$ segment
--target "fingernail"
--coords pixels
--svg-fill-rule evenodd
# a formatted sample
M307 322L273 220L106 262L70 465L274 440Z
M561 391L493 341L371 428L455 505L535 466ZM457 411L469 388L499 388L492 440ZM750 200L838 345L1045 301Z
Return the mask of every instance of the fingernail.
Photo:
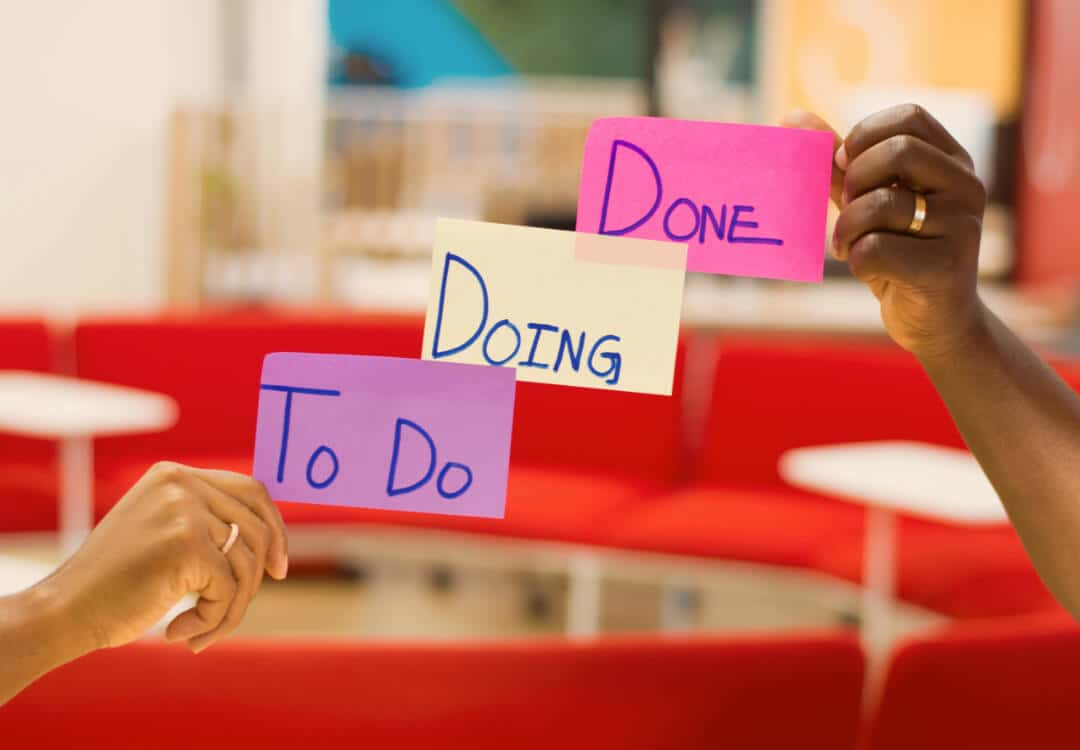
M287 577L288 567L288 557L280 557L273 567L272 574L277 580L282 580Z
M845 172L848 165L848 157L846 151L845 145L842 143L835 153L835 162L838 168Z

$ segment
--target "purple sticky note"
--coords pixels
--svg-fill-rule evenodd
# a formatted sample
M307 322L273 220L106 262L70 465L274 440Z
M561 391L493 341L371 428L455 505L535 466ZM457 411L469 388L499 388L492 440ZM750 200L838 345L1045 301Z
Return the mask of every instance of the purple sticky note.
M580 184L576 230L582 232L688 243L687 271L805 281L822 281L826 238L826 223L833 152L831 133L775 127L641 117L598 119L591 125L586 143Z
M265 357L261 378L255 446L254 477L263 482L275 500L495 518L504 517L515 388L514 369L400 358L328 354L274 353Z

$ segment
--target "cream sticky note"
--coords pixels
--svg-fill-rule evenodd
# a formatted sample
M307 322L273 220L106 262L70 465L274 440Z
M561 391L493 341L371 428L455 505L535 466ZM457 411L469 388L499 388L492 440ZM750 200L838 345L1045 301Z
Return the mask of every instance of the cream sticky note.
M436 228L432 281L425 324L423 354L425 359L515 367L518 380L584 387L671 395L687 254L687 245L649 240L579 234L573 232L439 218Z
M589 130L583 162L576 227L578 231L689 243L688 271L804 281L822 281L826 238L826 221L833 151L830 133L774 127L640 117L596 119Z

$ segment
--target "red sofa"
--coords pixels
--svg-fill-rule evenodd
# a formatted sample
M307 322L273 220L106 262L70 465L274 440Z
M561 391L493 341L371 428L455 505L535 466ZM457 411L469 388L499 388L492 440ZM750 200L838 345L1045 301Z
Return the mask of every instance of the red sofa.
M57 529L57 497L58 481L55 443L46 440L32 439L0 432L0 531L48 531ZM39 319L0 319L0 368L44 372L53 372L57 364L56 344L46 323Z
M1021 615L1044 612L1061 613L1061 608L1038 576L1015 531L1011 525L962 527L906 519L901 522L898 555L900 569L899 596L957 618L981 618ZM861 580L863 544L849 540L819 549L812 560L812 566L830 574L856 581ZM1080 365L1074 360L1056 360L1050 357L1050 364L1074 390L1080 388Z
M787 486L777 473L778 458L787 450L803 446L875 440L915 440L956 447L964 444L931 383L914 358L888 342L814 337L757 337L722 339L718 351L702 443L690 484L615 523L604 542L615 546L815 569L853 581L861 581L864 513L861 507ZM1011 527L965 528L902 517L899 526L899 597L959 618L1035 611L1054 607Z
M1067 616L1004 618L989 622L967 623L901 643L891 656L884 687L875 712L870 716L862 746L867 750L942 750L968 747L983 750L1012 750L1016 748L1064 748L1077 746L1076 716L1080 713L1080 695L1075 688L1075 676L1080 670L1080 628Z
M289 523L346 523L406 525L507 536L550 539L815 569L856 582L861 579L863 512L858 506L790 487L777 475L777 460L786 450L807 445L904 438L957 447L964 445L932 385L912 356L880 340L763 336L721 339L706 400L686 380L687 339L680 345L672 398L522 383L518 386L506 518L493 520L282 503ZM78 326L75 339L79 375L167 392L180 402L181 416L176 428L158 435L97 440L98 510L103 513L153 461L164 458L249 472L261 360L270 350L313 351L418 356L423 320L410 316L253 311L88 320ZM1055 608L1011 528L965 528L912 519L900 519L898 593L904 599L956 617L1015 614ZM688 458L684 430L689 413L682 404L708 401L700 449Z
M155 460L165 459L250 472L258 391L257 384L263 356L270 351L308 351L419 357L424 321L414 316L264 312L220 313L85 320L74 333L79 375L167 393L180 403L180 419L174 428L158 435L107 438L96 441L99 514L104 513ZM437 515L384 512L283 502L283 514L290 523L376 523L431 527L473 532L591 542L608 519L673 484L681 465L680 402L685 345L679 348L675 393L671 398L524 383L518 384L506 518L497 521Z
M78 324L74 334L78 376L162 392L174 398L179 406L179 421L168 431L149 435L108 437L95 440L95 470L98 478L97 509L102 515L152 463L164 459L250 472L258 398L258 384L264 355L272 351L326 352L414 356L421 347L422 320L412 316L327 314L255 310L247 311L218 311L87 319Z
M263 641L222 643L196 657L181 646L144 643L90 655L42 678L0 710L0 728L5 748L129 747L222 749L251 748L511 748L525 750L589 748L734 748L824 750L852 748L856 739L864 661L857 643L847 635L806 635L670 640L651 638L614 639L585 644L562 640L450 645L384 645Z

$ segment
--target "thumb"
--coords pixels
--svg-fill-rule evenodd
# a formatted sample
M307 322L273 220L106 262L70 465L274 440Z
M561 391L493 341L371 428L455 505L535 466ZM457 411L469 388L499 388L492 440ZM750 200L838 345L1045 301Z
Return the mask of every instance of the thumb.
M798 110L787 113L781 120L781 125L785 127L798 128L810 130L818 130L832 133L834 142L833 144L834 152L843 144L843 139L826 121L817 115L807 111ZM833 203L839 208L841 204L841 197L843 188L844 172L838 167L834 157L832 166L831 185L830 193Z

